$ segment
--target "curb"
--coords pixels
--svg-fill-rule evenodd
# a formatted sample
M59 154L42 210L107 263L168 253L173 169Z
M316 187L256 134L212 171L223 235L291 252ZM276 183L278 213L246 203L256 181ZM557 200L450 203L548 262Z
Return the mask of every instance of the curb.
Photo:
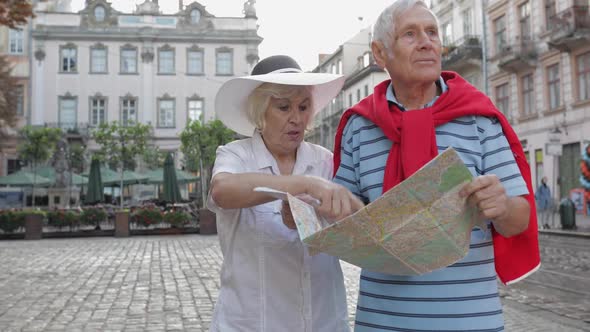
M562 236L575 237L586 238L590 238L590 232L586 231L574 231L566 230L544 229L540 229L538 230L539 234L545 234Z

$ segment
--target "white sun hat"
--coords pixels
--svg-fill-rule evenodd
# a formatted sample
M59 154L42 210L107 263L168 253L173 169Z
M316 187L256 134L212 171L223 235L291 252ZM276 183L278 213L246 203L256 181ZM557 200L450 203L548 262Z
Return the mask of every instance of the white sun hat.
M223 84L216 95L215 106L215 111L218 119L222 121L227 127L244 136L252 136L256 125L251 122L247 114L247 101L250 94L260 85L264 83L271 83L289 85L312 86L311 90L314 116L339 93L346 79L341 75L321 73L304 73L295 60L287 56L278 55L263 59L254 67L250 76L239 77L229 80Z

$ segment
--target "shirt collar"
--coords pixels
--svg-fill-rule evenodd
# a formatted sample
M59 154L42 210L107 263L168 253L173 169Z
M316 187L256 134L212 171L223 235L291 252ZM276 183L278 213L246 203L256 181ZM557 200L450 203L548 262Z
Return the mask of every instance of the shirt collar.
M396 99L395 94L393 90L393 84L390 82L386 92L386 97L389 102L392 102L396 104L400 110L404 111L406 110L404 106ZM436 82L437 86L441 87L441 94L446 92L448 89L448 87L441 76ZM439 95L436 95L431 101L423 106L423 108L431 107L436 101L439 97Z
M252 137L252 149L254 153L254 157L257 163L258 169L262 169L271 167L273 172L277 175L281 175L275 159L266 146L259 131L256 129ZM317 158L315 158L313 148L312 150L308 143L304 141L298 146L295 165L293 169L293 175L297 175L304 174L308 168L313 168Z

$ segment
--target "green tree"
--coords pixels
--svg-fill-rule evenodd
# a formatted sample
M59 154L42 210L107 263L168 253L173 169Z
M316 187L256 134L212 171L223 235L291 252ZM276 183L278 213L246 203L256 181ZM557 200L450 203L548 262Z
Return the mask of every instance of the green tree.
M83 173L85 168L85 164L87 148L84 144L78 142L74 142L69 145L69 158L70 166L73 172L78 173Z
M152 170L163 167L164 162L166 155L166 153L160 150L158 146L149 146L142 155L142 157L144 164L147 169Z
M22 142L18 145L19 158L29 161L32 166L34 174L32 201L33 206L35 206L35 185L37 174L37 167L48 160L55 150L56 144L62 135L61 129L57 128L34 127L30 126L25 126L21 131Z
M185 157L185 163L188 169L192 171L199 170L201 185L201 190L202 206L205 206L207 192L212 168L215 160L216 150L218 146L227 144L235 139L235 133L229 129L219 120L213 120L204 125L197 121L190 122L180 135L181 143L181 150Z
M114 122L101 124L92 134L94 140L100 146L100 150L96 153L96 157L103 162L119 167L121 178L121 207L123 203L122 195L123 189L123 171L127 169L131 170L135 169L135 158L144 153L148 145L148 141L152 135L152 126L139 123L128 126L121 125L115 121Z

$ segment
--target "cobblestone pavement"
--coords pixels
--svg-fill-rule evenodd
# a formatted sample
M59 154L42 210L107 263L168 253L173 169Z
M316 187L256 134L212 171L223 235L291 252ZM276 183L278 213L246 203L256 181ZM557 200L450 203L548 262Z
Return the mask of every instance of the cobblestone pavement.
M124 239L106 238L56 239L36 241L0 241L0 331L206 331L210 322L219 287L218 274L222 261L216 236L184 235L186 236L135 237ZM549 311L542 307L529 305L518 295L527 289L511 290L504 292L506 331L584 331L588 326L570 314L570 310L577 314L583 310L567 307L560 311ZM358 268L345 263L343 267L348 291L348 304L352 323L358 288Z

